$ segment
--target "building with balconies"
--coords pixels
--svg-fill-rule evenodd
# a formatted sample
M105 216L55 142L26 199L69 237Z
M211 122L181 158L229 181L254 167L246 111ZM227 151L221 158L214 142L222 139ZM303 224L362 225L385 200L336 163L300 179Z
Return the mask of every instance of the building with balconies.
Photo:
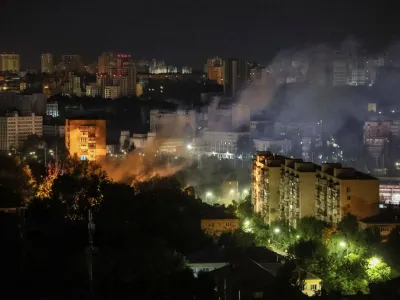
M253 160L253 173L252 196L252 200L255 212L260 214L268 225L269 224L279 219L279 193L281 173L281 166L284 164L286 157L279 155L275 155L267 151L262 152L257 152Z
M65 138L66 146L70 156L75 157L80 160L97 161L103 160L106 156L106 120L98 117L82 116L77 117L70 117L66 119L65 132Z
M326 163L321 165L321 168L316 172L315 205L316 212L315 216L319 219L331 223L338 223L342 218L348 214L352 214L356 216L360 219L366 218L375 215L379 213L379 180L367 174L359 172L352 168L343 168L341 164Z
M280 218L287 221L290 226L296 227L299 220L304 217L315 215L315 173L318 166L310 162L305 162L301 159L285 159L284 165L282 165L280 181L280 199L279 203L280 207Z

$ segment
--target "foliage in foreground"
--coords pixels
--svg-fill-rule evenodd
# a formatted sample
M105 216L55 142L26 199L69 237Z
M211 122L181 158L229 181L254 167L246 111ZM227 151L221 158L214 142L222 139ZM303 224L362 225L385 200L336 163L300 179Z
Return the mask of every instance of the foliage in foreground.
M300 267L320 277L323 281L323 288L328 292L338 292L348 295L360 293L368 293L370 284L383 282L389 280L395 273L400 261L395 253L400 250L400 234L393 234L386 245L380 244L379 233L371 230L361 230L355 217L350 215L345 217L337 226L332 226L312 217L306 217L301 219L296 229L288 226L284 221L273 222L270 226L264 224L263 220L252 212L250 198L238 206L236 212L240 219L244 230L252 234L258 245L269 247L273 250L289 256L295 258Z

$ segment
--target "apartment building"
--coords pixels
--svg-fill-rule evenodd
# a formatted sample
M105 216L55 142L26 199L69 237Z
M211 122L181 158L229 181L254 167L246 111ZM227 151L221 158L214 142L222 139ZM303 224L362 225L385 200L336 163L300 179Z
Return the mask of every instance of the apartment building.
M280 215L279 210L279 205L280 193L279 193L281 174L281 166L284 164L286 157L279 155L275 155L267 151L257 152L257 153L253 161L253 174L252 197L252 201L255 212L261 215L267 224L269 224L274 221L278 220Z
M311 216L315 216L315 185L317 165L310 162L305 162L301 159L285 159L285 163L282 166L280 181L280 197L279 201L280 211L280 215L283 220L287 220L290 226L296 227L299 220L304 217Z
M316 173L316 188L315 193L316 217L321 220L331 223L338 223L345 216L349 213L355 215L360 219L366 218L375 215L379 213L379 180L367 174L359 172L352 168L343 168L341 164L330 164L326 163L321 165L320 169Z
M66 147L69 152L70 156L77 156L79 160L98 161L104 159L106 156L106 122L104 119L87 116L80 116L82 117L67 118L65 128L65 137Z
M13 149L17 149L21 148L24 142L29 135L35 135L42 136L43 130L43 117L32 114L29 116L19 116L17 112L14 112L10 114L2 117L0 117L0 151L9 151Z
M352 168L344 168L341 164L325 163L319 166L309 162L305 162L301 159L291 159L265 151L256 153L253 162L253 172L252 201L255 212L261 215L267 224L279 219L288 221L290 226L296 227L299 220L304 217L311 216L330 223L337 223L345 216L350 213L361 219L379 214L379 180L367 174L359 172Z

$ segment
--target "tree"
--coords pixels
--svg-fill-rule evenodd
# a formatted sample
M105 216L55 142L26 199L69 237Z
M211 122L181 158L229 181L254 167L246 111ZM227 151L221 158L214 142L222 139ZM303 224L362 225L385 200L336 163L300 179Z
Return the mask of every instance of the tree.
M236 145L236 156L242 155L242 159L246 159L251 157L255 151L253 140L251 139L249 135L243 135L239 137L239 138Z
M0 163L1 167L0 174L0 206L9 206L14 207L23 205L28 202L35 193L36 183L32 175L30 168L23 161L16 157L4 156L0 156Z
M131 146L130 141L130 139L128 138L126 138L123 143L123 146L122 147L125 152L129 152L130 144Z
M21 150L24 153L36 152L38 150L39 146L42 141L40 137L38 135L34 134L30 135L29 135L23 143Z

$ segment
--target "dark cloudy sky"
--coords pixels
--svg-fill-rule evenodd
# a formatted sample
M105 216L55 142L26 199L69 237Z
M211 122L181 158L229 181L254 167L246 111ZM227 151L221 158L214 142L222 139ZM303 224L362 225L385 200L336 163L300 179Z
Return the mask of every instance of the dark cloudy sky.
M153 58L164 59L168 63L200 66L209 55L232 56L267 63L277 51L290 47L299 47L310 43L325 42L337 42L352 34L360 37L368 47L377 48L399 37L400 29L400 18L395 7L396 1L348 0L329 1L325 0L243 0L141 0L1 0L0 7L2 18L0 18L1 32L0 51L13 51L22 54L22 67L38 67L40 52L51 52L57 55L79 53L84 57L85 62L94 61L102 51L112 50L130 52L134 58Z

